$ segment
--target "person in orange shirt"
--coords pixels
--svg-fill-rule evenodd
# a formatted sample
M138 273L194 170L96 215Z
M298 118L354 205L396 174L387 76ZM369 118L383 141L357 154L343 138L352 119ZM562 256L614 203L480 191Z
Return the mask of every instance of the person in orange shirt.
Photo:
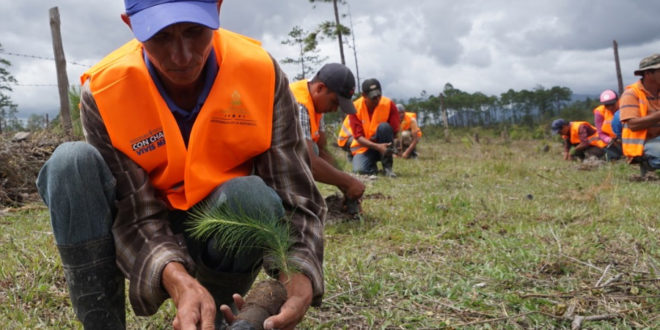
M351 175L340 170L336 166L334 158L326 148L327 144L323 118L323 113L334 112L340 107L345 114L354 114L356 110L351 100L355 87L355 79L349 68L339 63L330 63L323 66L313 78L309 81L305 79L290 84L291 89L300 109L299 119L307 145L307 149L311 160L311 168L315 180L338 187L344 195L344 206L348 213L355 214L359 213L359 201L365 190L365 185L359 180Z
M297 119L298 108L289 88L288 79L277 63L256 40L219 28L219 14L223 0L124 0L126 12L120 16L136 37L111 53L82 75L80 111L86 140L60 144L42 168L36 182L40 195L49 209L56 244L60 255L73 310L85 329L125 329L125 279L129 280L128 292L132 309L137 316L154 315L164 301L171 298L177 312L172 323L175 329L219 329L235 321L234 313L262 268L286 286L287 300L279 312L265 320L263 328L292 329L302 320L310 305L320 305L324 290L323 269L323 227L326 205L313 180L304 139ZM218 247L216 238L202 239L194 237L186 228L189 216L198 207L212 207L232 219L249 217L262 222L287 222L291 231L292 246L288 252L295 272L285 275L258 247L236 253Z
M584 121L574 121L568 122L560 118L553 121L551 127L553 133L561 135L564 142L564 160L576 159L583 160L588 157L602 158L605 154L604 149L606 145L598 136L596 128ZM572 156L570 153L571 148L574 148Z
M618 109L618 96L616 92L610 89L607 89L600 94L600 105L593 109L594 119L594 123L600 139L607 144L605 151L605 156L607 160L613 160L620 159L622 155L621 143L613 129L613 121L615 114Z
M353 102L358 113L349 115L348 114L352 137L350 151L353 157L352 161L353 171L357 173L370 175L378 173L378 162L382 162L383 172L387 177L397 177L393 170L394 136L398 133L400 122L396 105L388 98L383 96L380 82L372 78L364 81L362 85L362 96Z
M403 104L397 104L397 106L400 122L400 131L399 135L395 141L395 156L407 159L410 158L416 158L417 156L416 146L422 137L422 132L417 123L416 113L410 112L406 112Z
M641 59L638 70L634 70L634 74L642 77L636 82L627 86L619 101L620 111L620 119L623 125L622 136L623 152L631 161L635 158L641 158L641 163L644 171L645 166L651 169L660 169L660 52Z

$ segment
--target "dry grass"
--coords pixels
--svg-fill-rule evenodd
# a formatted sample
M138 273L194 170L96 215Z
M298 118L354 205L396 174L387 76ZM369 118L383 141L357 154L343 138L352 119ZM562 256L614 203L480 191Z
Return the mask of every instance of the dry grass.
M326 293L323 306L309 311L300 328L605 328L660 328L660 252L658 237L660 183L656 181L633 181L638 169L621 162L587 167L562 160L559 141L530 140L507 142L481 131L481 144L467 137L453 136L453 144L433 138L431 132L422 141L418 160L395 160L396 179L382 178L367 182L367 196L362 204L364 213L360 220L335 223L326 226L326 255L325 259ZM0 272L0 313L10 328L68 328L77 326L67 300L60 262L53 244L46 209L34 208L6 212L0 219L0 248L5 255ZM175 309L168 303L152 318L139 318L129 315L129 328L168 328ZM333 187L322 185L320 190L327 196L337 192Z

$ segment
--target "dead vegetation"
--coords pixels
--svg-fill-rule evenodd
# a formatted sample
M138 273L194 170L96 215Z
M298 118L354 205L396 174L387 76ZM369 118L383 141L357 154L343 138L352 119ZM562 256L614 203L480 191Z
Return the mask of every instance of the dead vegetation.
M36 178L41 167L50 156L56 147L65 140L61 137L47 132L29 133L18 133L11 137L4 136L0 135L0 208L9 207L18 207L28 202L33 201L38 199L35 183Z

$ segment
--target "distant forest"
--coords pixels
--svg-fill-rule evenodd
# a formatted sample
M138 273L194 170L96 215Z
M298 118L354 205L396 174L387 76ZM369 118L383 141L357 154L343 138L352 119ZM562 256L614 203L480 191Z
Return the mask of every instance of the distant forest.
M407 110L418 113L418 120L421 125L442 125L442 112L443 104L447 112L449 127L472 127L479 126L483 127L516 125L533 127L551 122L553 119L561 117L567 120L585 120L593 123L592 109L598 105L598 100L588 98L576 101L570 88L557 86L548 89L539 86L532 90L524 90L517 91L510 89L499 96L488 96L480 92L469 93L456 88L448 82L442 91L435 95L422 91L419 97L411 98L407 100L394 100L395 102L404 104ZM333 117L329 117L326 122L332 121Z

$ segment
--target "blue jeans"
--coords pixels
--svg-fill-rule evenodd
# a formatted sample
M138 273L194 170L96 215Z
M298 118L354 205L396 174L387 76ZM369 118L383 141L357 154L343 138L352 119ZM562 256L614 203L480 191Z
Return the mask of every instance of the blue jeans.
M646 141L644 145L644 154L650 166L654 169L660 169L660 136Z
M373 149L368 149L366 152L354 155L352 160L353 172L361 174L376 174L378 170L377 162L381 161L383 168L392 168L393 160L391 155L384 157L377 151ZM378 127L376 133L372 138L372 141L376 143L392 143L394 136L392 127L387 123L381 123Z
M36 181L39 193L49 208L54 235L57 245L73 245L92 240L111 236L111 229L116 211L115 205L116 181L109 168L98 151L92 146L83 142L68 142L59 146L42 168ZM278 222L284 215L284 208L278 195L257 176L247 176L231 179L218 187L202 202L218 207L223 207L235 214L264 218ZM197 241L189 237L182 226L189 212L173 210L168 215L172 229L176 233L183 233L188 244L188 249L195 262L203 261L206 266L217 271L244 272L253 268L261 259L261 251L248 251L240 258L224 255L212 241L204 242ZM234 259L241 261L236 264Z

